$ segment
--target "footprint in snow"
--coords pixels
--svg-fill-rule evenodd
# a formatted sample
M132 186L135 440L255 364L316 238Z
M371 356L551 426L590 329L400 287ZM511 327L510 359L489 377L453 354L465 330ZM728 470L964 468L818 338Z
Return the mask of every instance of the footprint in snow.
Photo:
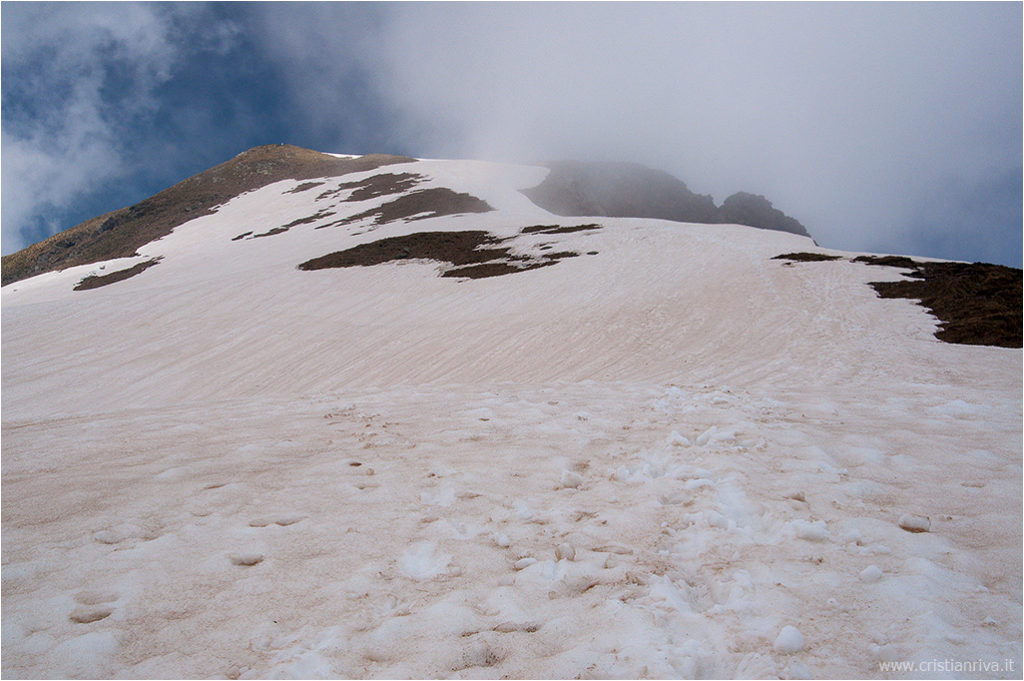
M911 514L903 514L898 520L898 526L905 531L913 533L924 533L930 531L931 523L928 517Z
M97 606L81 606L75 609L70 613L69 618L72 621L81 624L87 624L104 619L113 613L113 608L109 606L101 605Z
M116 592L93 590L87 590L78 593L74 597L76 602L83 605L95 605L117 601L119 596Z
M306 516L298 514L285 514L277 516L257 518L249 521L249 527L265 527L274 524L281 526L287 526L295 524L303 520Z
M255 565L263 561L264 557L261 553L233 553L228 555L230 562L236 566L247 567Z
M118 600L118 594L114 592L94 590L86 590L75 595L74 599L79 605L69 615L70 620L77 623L85 624L101 620L113 614L113 606L108 604Z

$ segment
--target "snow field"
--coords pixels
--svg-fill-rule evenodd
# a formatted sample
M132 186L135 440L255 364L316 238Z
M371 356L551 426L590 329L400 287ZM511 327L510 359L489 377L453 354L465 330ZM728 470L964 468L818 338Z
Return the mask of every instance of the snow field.
M602 230L542 237L560 249L599 253L504 277L467 281L438 278L439 264L417 261L302 273L297 263L359 243L418 231L482 229L507 237L535 224L580 224L539 210L516 190L540 182L543 168L432 160L382 169L429 176L418 188L442 186L481 197L499 211L429 220L316 228L394 197L344 204L345 193L318 202L318 193L371 174L350 175L298 194L292 180L243 195L141 250L164 261L135 278L85 293L70 288L100 264L48 274L3 288L3 675L13 677L742 677L876 677L879 661L957 658L1021 661L1021 354L1013 350L945 345L933 339L934 321L910 301L878 300L865 282L899 278L897 271L844 262L783 265L771 256L809 247L802 237L726 225L684 225L655 220L601 219ZM338 213L266 238L232 241L239 233L270 228L326 211Z
M494 677L871 676L882 657L1021 655L1006 648L1020 622L1014 579L987 572L981 556L999 546L958 547L991 535L997 503L979 489L954 480L886 479L884 463L840 443L849 426L792 419L803 405L733 390L590 383L553 387L498 385L491 390L459 386L351 393L104 416L104 430L125 434L114 452L104 434L69 421L50 421L10 430L8 445L26 455L5 466L10 524L4 541L5 670L80 675L140 676L163 668L197 676ZM900 513L926 510L936 522L930 533L910 533L898 527ZM73 461L34 450L75 441ZM899 445L883 431L869 437L870 448L885 452ZM978 422L956 422L955 432L969 428L980 445L989 437ZM44 458L56 464L44 476L24 474ZM43 505L30 501L55 485L63 492ZM202 650L186 644L197 631L208 632ZM971 479L988 484L991 474L975 468ZM928 464L926 451L909 458ZM674 431L695 444L678 444Z

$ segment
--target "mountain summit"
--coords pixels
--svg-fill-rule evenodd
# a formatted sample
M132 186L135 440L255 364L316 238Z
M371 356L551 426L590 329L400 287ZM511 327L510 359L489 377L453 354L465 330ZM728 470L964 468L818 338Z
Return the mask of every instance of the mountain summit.
M555 163L550 166L331 154L261 146L132 206L91 220L4 259L2 296L3 674L7 677L450 678L855 678L944 674L1018 677L1021 660L1021 271L993 266L821 249L763 197L740 193L717 205L666 174L634 166ZM912 669L902 664L952 659L980 665L962 670Z

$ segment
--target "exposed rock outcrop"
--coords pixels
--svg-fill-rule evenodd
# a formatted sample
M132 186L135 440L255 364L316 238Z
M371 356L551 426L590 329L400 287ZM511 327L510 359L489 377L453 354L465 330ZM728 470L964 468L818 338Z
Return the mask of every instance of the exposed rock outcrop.
M763 196L742 192L738 192L725 199L717 214L717 222L724 223L733 223L765 229L787 232L804 236L810 236L804 226L794 218L788 216L781 211L773 207L772 203Z
M522 192L536 204L554 214L564 216L592 216L657 218L688 222L714 222L718 211L711 196L694 193L681 181L666 172L652 169L633 163L559 161L550 163L551 172L540 185Z
M694 223L732 223L810 236L806 229L795 219L774 208L771 202L762 196L741 192L728 197L721 207L716 206L712 196L693 193L685 183L665 172L630 163L559 161L546 164L552 170L541 184L521 192L539 206L557 215L655 218Z

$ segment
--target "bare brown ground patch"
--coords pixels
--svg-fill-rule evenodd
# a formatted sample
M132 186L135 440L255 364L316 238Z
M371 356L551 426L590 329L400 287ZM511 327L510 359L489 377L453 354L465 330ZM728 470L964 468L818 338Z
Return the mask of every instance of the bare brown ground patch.
M271 236L282 233L287 232L289 228L286 226L279 227L273 228L265 232L257 234L253 234L250 238L258 238Z
M529 226L522 229L520 233L527 234L561 234L602 229L600 224L585 224L583 225L570 226L552 225L539 225Z
M113 272L103 275L90 275L84 278L75 286L73 290L77 291L94 289L128 279L137 275L160 262L161 258L155 258L150 260L139 263L130 268Z
M370 266L398 260L415 259L425 259L451 263L456 266L480 263L509 257L510 248L498 246L501 240L485 231L462 231L458 232L421 232L403 236L385 238L307 261L298 266L305 271L337 267Z
M500 238L483 230L450 232L421 232L403 236L385 238L309 260L299 265L299 269L307 271L339 267L368 266L403 260L430 260L453 265L440 276L451 278L482 278L506 275L556 264L558 260L579 255L575 252L567 251L530 257L511 253L511 247L501 245L511 239Z
M318 196L317 200L326 199L346 191L351 191L345 202L358 202L389 195L399 194L410 190L423 180L424 176L414 173L382 173L371 176L360 181L339 184L336 189L326 191Z
M2 285L42 273L116 258L133 256L141 246L167 235L176 227L195 218L215 213L216 207L239 195L285 179L309 180L371 170L389 164L415 162L412 158L387 155L373 155L344 159L290 145L269 145L251 149L222 164L187 179L137 204L93 218L38 243L2 258Z
M899 256L891 255L883 256L866 255L853 258L851 262L857 262L880 266L886 266L904 268L914 270L921 264L906 256Z
M923 262L904 256L881 256L865 255L852 258L851 262L910 270L900 282L869 282L879 298L902 298L914 300L927 309L941 322L934 335L940 340L948 343L1018 348L1024 345L1022 302L1022 270L1005 266L983 263ZM804 262L842 259L838 257L812 253L792 253L774 257L795 262Z
M402 219L424 219L457 214L490 212L494 209L483 200L466 193L458 193L443 187L434 188L414 191L375 208L345 219L336 224L349 224L372 217L375 225L380 225Z
M904 298L916 300L931 311L941 322L935 335L938 339L950 343L1020 348L1024 345L1022 330L1022 270L999 265L982 263L934 262L919 262L900 256L881 258L862 256L853 260L874 265L893 266L913 270L904 281L870 283L880 298Z
M801 252L791 253L774 256L773 259L781 260L785 260L793 262L804 262L831 261L841 259L841 256L830 255L818 253Z
M325 183L323 182L306 182L299 185L293 189L286 192L290 194L303 192L316 187L321 186Z
M518 265L506 262L485 263L449 269L440 275L443 277L450 278L458 278L479 279L507 275L557 264L552 261L537 261Z

